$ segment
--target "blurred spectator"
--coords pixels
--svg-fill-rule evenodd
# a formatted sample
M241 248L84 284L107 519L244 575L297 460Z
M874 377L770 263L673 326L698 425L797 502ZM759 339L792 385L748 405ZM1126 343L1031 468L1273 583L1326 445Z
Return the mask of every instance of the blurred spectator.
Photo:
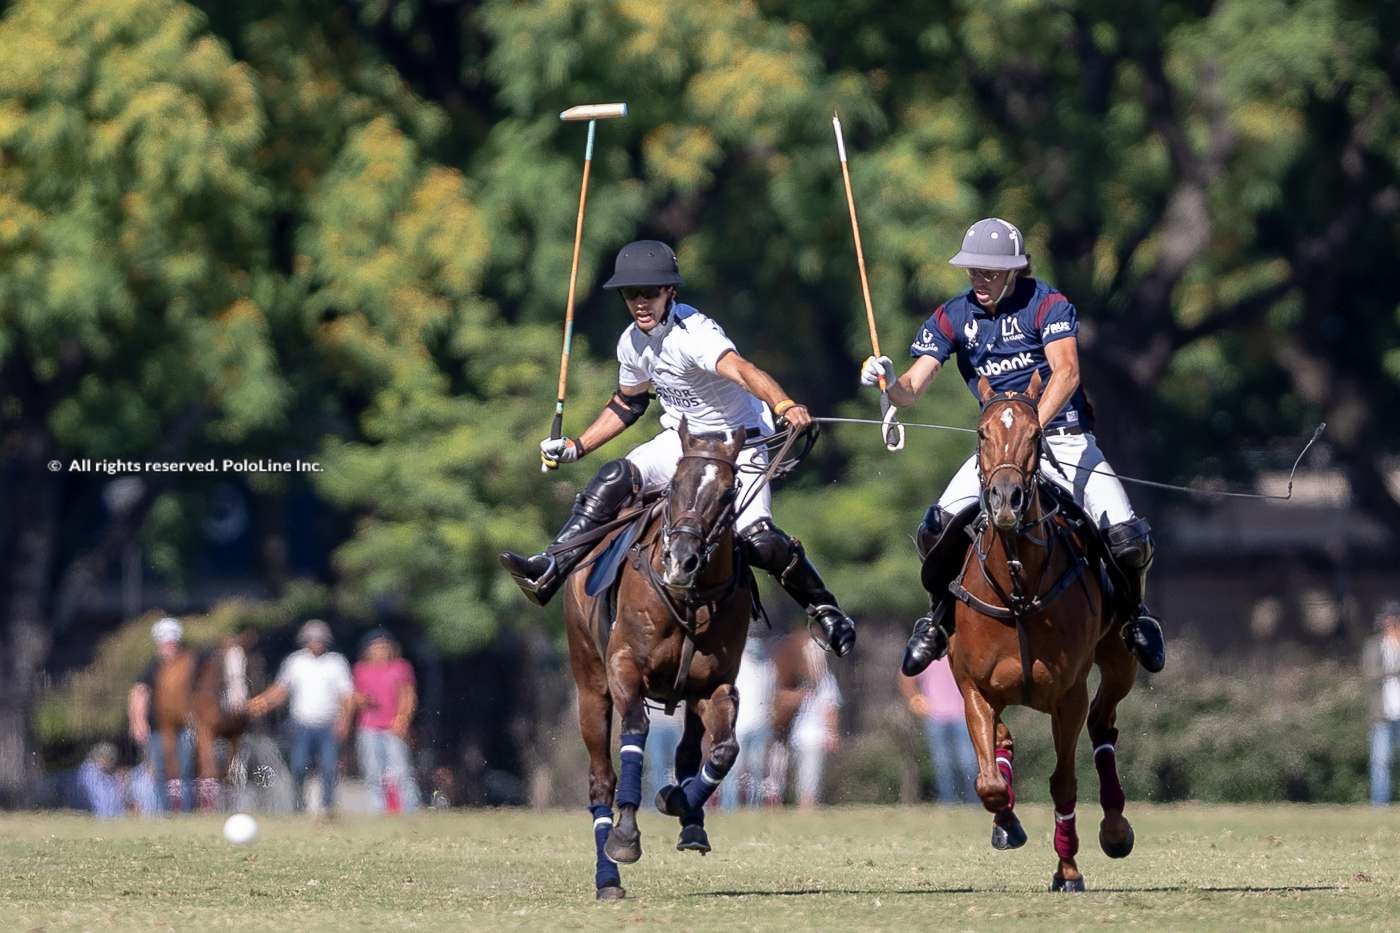
M649 705L648 713L649 721L646 746L647 765L645 769L646 799L653 799L660 787L674 781L674 754L683 734L686 709L685 703L679 703L671 714L666 714L664 706Z
M942 803L976 803L974 783L977 768L974 748L967 730L964 715L964 702L951 671L947 657L935 661L914 679L899 675L899 687L911 711L921 719L931 757L937 800Z
M86 806L98 819L111 819L121 816L124 812L122 781L116 772L117 750L112 743L103 741L93 746L78 772L78 784Z
M736 682L740 700L736 726L739 754L734 766L720 788L722 807L732 810L741 804L751 807L759 805L763 797L767 757L772 733L774 676L774 665L768 654L765 640L751 636L747 641Z
M353 668L354 693L351 698L351 709L358 709L356 747L361 773L369 789L372 812L411 812L419 807L419 789L406 740L418 700L413 669L400 655L399 645L385 628L376 628L361 641L361 658Z
M303 647L285 659L272 686L248 702L249 716L258 717L290 700L290 768L296 787L297 809L305 809L305 778L313 756L319 761L322 805L327 814L333 811L340 745L347 735L353 699L353 685L349 665L343 655L329 650L332 640L330 628L321 620L313 619L306 622L299 631L298 642Z
M798 807L806 808L815 805L819 798L826 756L837 748L839 736L839 714L841 695L834 676L829 669L824 651L802 632L811 687L798 710L791 732L791 744L796 762L796 791Z
M179 621L171 617L163 617L152 626L152 635L157 653L129 692L128 701L129 734L148 760L155 792L153 801L158 809L165 809L170 800L177 801L182 810L189 811L193 805L193 785L195 768L194 751L195 743L193 730L186 726L176 737L174 750L180 773L176 775L166 775L167 759L160 735L156 728L153 698L158 675L166 666L189 662L190 651L183 643L183 627Z
M431 794L429 806L435 809L442 809L449 808L455 805L456 782L455 777L451 769L445 766L439 766L433 770L431 777Z
M1371 785L1371 802L1378 807L1388 805L1391 800L1391 773L1394 751L1400 744L1400 601L1391 600L1382 607L1377 617L1378 632L1367 641L1363 651L1363 672L1372 685L1372 725L1370 759Z

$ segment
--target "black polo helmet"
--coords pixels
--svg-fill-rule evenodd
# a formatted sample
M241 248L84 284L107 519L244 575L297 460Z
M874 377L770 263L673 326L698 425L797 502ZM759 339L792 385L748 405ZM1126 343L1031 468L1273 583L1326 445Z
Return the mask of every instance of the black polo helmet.
M643 240L630 243L623 247L616 258L614 275L603 284L602 288L611 289L636 286L652 286L677 285L682 282L675 253L666 243L653 240Z

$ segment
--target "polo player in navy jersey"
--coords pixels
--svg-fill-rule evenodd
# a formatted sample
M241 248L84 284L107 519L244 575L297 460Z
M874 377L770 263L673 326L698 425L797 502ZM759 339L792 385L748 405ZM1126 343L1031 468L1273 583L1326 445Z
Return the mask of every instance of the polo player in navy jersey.
M1100 451L1095 436L1093 411L1080 384L1076 308L1064 295L1034 277L1020 230L1004 220L988 217L967 230L962 248L949 263L968 270L971 288L939 306L925 322L910 349L914 362L898 380L889 357L867 357L861 369L861 383L873 387L884 377L889 404L910 406L922 395L949 357L956 356L959 373L976 397L978 378L986 377L995 391L1025 392L1036 371L1046 385L1038 400L1038 413L1049 449L1065 472L1061 475L1048 457L1041 460L1041 473L1066 490L1097 524L1129 590L1123 604L1132 607L1121 630L1125 641L1144 668L1155 673L1165 666L1165 644L1160 623L1145 607L1146 580L1155 549L1149 522L1135 514L1119 479ZM935 505L929 508L916 534L919 553L949 581L958 574L968 543L958 514L977 507L980 489L975 454L960 467ZM946 588L933 596L929 614L916 621L903 658L903 672L912 677L946 652L953 622Z

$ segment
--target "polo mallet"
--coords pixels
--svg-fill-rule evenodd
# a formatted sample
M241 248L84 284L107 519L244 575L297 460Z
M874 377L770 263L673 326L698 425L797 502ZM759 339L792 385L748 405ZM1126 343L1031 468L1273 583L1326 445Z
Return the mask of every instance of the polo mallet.
M566 308L563 344L554 415L550 435L551 439L562 438L564 406L567 388L567 378L571 348L577 273L580 259L581 241L597 120L626 117L627 103L618 103L581 105L567 109L560 114L560 119L567 122L588 121L588 130L579 203L577 215ZM541 473L558 467L557 461L542 460Z
M851 223L863 297L873 354L877 358L881 355L862 245L853 194L842 128L838 115L833 114L833 123L849 214ZM883 437L888 451L898 451L904 447L905 439L904 427L896 419L897 410L888 400L886 380L882 375L878 382L881 393L881 418Z

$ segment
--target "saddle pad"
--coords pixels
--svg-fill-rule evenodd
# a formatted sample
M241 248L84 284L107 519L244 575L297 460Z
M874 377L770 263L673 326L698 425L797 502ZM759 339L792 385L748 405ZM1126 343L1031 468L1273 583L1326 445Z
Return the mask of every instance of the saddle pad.
M596 597L608 590L614 583L623 564L628 550L646 525L651 515L649 511L639 515L616 535L590 569L585 585L585 593L590 597Z

